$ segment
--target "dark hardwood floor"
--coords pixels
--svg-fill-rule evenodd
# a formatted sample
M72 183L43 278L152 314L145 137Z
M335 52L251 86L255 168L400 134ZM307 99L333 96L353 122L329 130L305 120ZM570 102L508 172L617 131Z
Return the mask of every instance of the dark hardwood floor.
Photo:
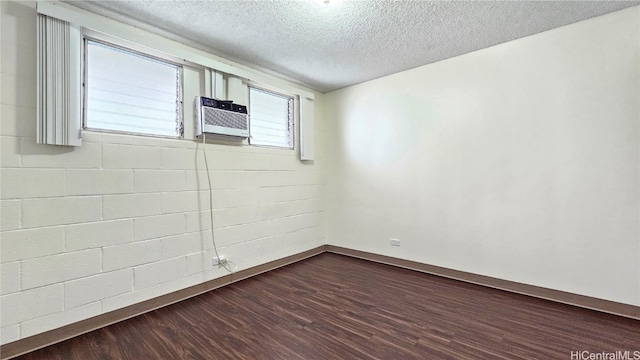
M571 351L611 352L620 351L640 351L640 321L625 318L478 286L385 265L327 253L257 276L19 357L19 359L336 359L572 359Z

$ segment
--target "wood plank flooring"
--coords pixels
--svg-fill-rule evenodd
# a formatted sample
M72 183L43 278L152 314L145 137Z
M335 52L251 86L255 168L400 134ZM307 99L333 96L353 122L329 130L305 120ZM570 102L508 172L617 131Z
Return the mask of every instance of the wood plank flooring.
M349 359L572 359L572 351L608 352L623 351L640 351L640 321L514 294L340 255L326 253L210 292L19 357L23 360L48 359Z

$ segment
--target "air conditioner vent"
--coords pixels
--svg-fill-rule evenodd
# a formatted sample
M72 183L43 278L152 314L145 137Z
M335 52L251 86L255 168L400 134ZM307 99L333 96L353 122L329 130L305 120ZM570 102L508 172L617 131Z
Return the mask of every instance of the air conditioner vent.
M237 129L247 130L246 114L236 113L226 110L222 110L211 108L204 107L202 111L204 115L204 123L207 125L213 125Z

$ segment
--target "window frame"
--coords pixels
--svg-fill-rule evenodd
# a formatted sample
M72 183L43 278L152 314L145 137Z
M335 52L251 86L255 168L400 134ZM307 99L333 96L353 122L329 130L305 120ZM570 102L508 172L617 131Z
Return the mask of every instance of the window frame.
M84 28L82 30L82 65L82 75L81 94L82 98L81 123L82 131L86 131L128 135L158 138L173 139L184 139L185 130L184 107L184 81L183 66L190 66L198 68L202 67L183 60L180 60L153 50L103 34ZM87 50L90 41L104 46L109 47L143 57L176 66L178 70L179 81L178 88L178 106L177 133L175 136L120 130L104 129L88 127L87 122L88 101L87 97L88 65L89 67Z
M248 109L249 115L249 128L250 132L248 140L249 145L252 146L267 148L285 150L295 150L296 138L295 134L296 122L296 111L297 107L296 103L298 96L279 89L262 84L258 84L248 81L247 86ZM283 146L258 144L252 143L251 124L252 120L251 111L251 89L253 89L284 98L288 98L290 102L289 117L289 128L290 146L285 147Z

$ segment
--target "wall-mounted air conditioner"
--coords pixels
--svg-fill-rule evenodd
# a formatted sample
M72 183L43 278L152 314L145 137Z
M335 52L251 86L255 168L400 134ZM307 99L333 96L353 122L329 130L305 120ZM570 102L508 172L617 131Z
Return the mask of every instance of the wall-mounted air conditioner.
M203 133L212 134L218 134L245 138L249 137L249 122L246 106L235 104L231 101L219 100L200 96L196 98L196 135L201 137Z

